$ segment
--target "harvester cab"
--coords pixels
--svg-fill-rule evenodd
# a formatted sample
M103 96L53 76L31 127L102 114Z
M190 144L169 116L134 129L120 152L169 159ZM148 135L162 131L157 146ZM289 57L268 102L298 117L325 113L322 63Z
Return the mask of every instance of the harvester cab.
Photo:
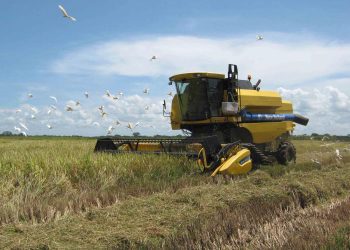
M121 152L183 154L191 158L195 158L203 168L204 171L214 171L213 175L218 173L235 174L242 174L250 171L253 165L269 164L277 159L278 163L286 165L296 161L296 149L290 140L290 136L294 129L296 123L307 126L308 119L293 112L292 103L282 99L279 93L275 91L260 90L261 79L253 86L250 75L247 80L239 80L238 75L238 66L229 63L227 77L223 74L203 72L187 73L171 76L169 84L175 85L176 93L173 97L170 112L166 111L166 102L163 103L163 115L170 117L172 129L186 131L190 136L185 139L139 139L103 138L98 140L94 151Z

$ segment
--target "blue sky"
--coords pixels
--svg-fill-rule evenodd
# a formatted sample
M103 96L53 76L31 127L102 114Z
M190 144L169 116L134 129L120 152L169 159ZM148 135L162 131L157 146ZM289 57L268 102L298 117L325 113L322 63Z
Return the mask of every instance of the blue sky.
M228 63L239 64L241 79L249 73L263 80L262 88L277 89L286 97L294 101L296 111L314 118L307 128L297 128L297 133L326 132L341 134L350 134L348 124L339 124L325 128L324 124L349 117L350 91L350 29L347 15L350 9L350 1L183 1L156 0L144 1L32 1L6 0L1 3L3 11L0 17L0 29L2 33L0 44L0 119L0 131L13 129L19 122L27 124L30 134L69 134L96 135L103 134L113 121L117 119L123 123L142 121L139 131L146 134L169 133L169 125L161 118L159 105L171 90L167 84L169 75L184 71L201 70L225 72ZM116 104L105 98L104 94L107 89L115 94L123 91L123 102ZM74 113L68 114L63 110L69 102L77 100L83 104ZM71 15L77 18L77 22L71 22L60 15L58 4L63 5ZM100 119L97 109L98 105L104 105L110 114L108 119ZM55 104L59 111L48 116L47 111L50 104ZM116 133L125 134L131 133L123 126L116 128ZM31 119L30 107L37 107L36 119ZM256 34L263 34L264 40L260 43L255 40ZM150 88L150 94L145 96L142 92L143 88ZM153 62L148 61L153 54L160 59ZM51 95L57 96L59 103L52 103ZM89 91L90 99L84 99L84 91ZM51 131L46 128L47 123L54 124ZM27 99L27 93L33 93L33 98ZM92 126L92 122L98 122L101 126ZM151 108L145 113L145 104ZM332 103L324 106L325 99ZM21 113L15 113L15 109L22 109Z

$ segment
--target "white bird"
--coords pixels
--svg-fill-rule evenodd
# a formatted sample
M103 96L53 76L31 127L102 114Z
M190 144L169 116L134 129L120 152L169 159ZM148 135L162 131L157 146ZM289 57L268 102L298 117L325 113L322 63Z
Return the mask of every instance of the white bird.
M53 127L52 125L48 124L47 123L47 128L50 129L54 128Z
M19 113L23 111L21 109L17 109L16 112L17 113Z
M133 127L131 123L128 123L128 125L126 127L132 131L133 129Z
M14 126L14 130L20 133L21 131L22 130L18 127Z
M31 117L31 119L36 119L36 116L32 114Z
M87 99L89 97L89 93L86 91L84 94Z
M113 100L118 100L119 98L119 96L115 95L117 96L113 96Z
M50 107L52 110L56 110L58 108L56 106L52 105L50 105Z
M169 92L168 95L172 97L173 97L173 93L171 92Z
M23 131L22 130L21 134L26 137L27 137L27 133Z
M57 103L58 102L56 97L54 96L50 96L48 97L52 99Z
M311 159L312 162L318 165L322 165L321 164L317 159Z
M263 40L263 36L259 34L256 36L256 40Z
M109 90L106 90L106 96L108 97L112 97L111 92L110 94Z
M128 121L128 125L126 127L130 129L132 132L133 130L133 129L137 127L138 125L139 127L139 123L138 121L135 125L129 122Z
M117 121L116 119L115 124L117 126L121 124L118 120Z
M342 156L340 153L339 149L337 149L335 150L336 156L339 160L342 160L343 157Z
M38 109L35 107L30 107L31 111L33 111L36 115L38 113Z
M99 127L101 125L97 122L93 122L92 126L93 125Z
M75 104L76 106L80 106L80 101L76 101Z
M115 128L113 126L109 126L108 131L107 129L107 133L108 135L112 134L112 133Z
M102 112L104 111L104 106L102 105L97 108Z
M119 95L122 96L124 95L123 92L119 92Z
M148 109L149 111L149 106L147 104L144 109L147 111Z
M19 125L23 128L28 131L28 129L26 125L20 122Z
M151 57L150 60L151 61L158 59L157 58L155 55Z
M58 5L58 6L61 11L63 15L63 17L68 18L73 21L77 21L75 20L77 19L69 15L62 5Z
M32 98L33 96L33 94L29 93L28 94L28 98Z
M101 115L102 119L105 115L109 115L105 112L103 111L102 110Z
M49 115L53 112L52 111L50 108L47 112L48 116Z
M322 141L323 141L327 139L328 141L329 137L327 136L323 136L321 140Z
M149 94L149 88L145 88L143 91L144 94Z
M73 111L74 111L73 108L68 105L66 107L66 111L70 112Z

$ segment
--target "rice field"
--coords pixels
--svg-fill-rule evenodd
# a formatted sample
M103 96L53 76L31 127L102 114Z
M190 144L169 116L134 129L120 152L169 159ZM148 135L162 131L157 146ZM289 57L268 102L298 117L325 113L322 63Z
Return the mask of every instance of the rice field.
M349 143L341 142L324 143L320 141L300 140L294 142L297 149L297 164L287 167L278 165L266 166L245 176L231 177L218 176L214 178L201 173L195 162L180 157L143 155L114 155L92 153L96 140L80 138L4 138L0 139L0 248L28 249L97 248L191 248L195 249L204 248L291 248L349 246L346 234L350 225L349 199L350 181L350 160ZM340 151L342 159L336 157L335 149Z

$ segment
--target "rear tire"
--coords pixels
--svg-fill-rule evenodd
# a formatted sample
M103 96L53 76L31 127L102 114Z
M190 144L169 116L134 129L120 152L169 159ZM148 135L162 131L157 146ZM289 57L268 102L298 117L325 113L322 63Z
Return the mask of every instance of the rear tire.
M287 141L285 141L280 144L278 149L276 153L276 158L278 163L282 165L289 165L296 162L296 150L294 146L291 142Z

